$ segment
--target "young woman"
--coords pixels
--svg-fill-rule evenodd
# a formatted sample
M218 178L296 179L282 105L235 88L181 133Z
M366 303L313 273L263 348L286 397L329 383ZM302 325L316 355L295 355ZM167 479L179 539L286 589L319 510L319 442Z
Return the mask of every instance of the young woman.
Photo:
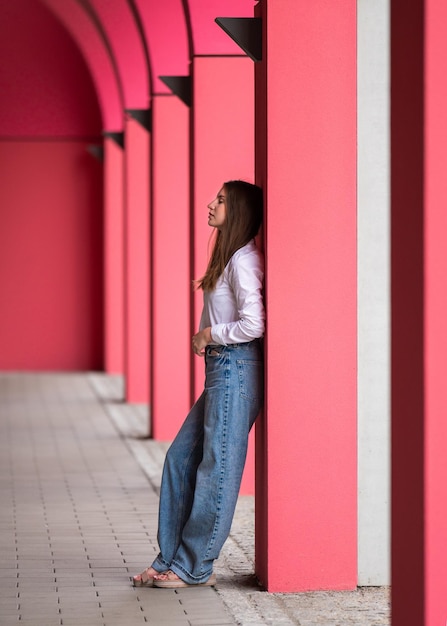
M192 337L192 349L195 354L205 358L205 384L204 391L191 410L167 453L164 466L160 498L158 539L160 553L151 566L133 578L134 586L179 587L216 584L213 564L229 534L236 504L246 457L249 432L263 404L263 357L260 339L264 335L265 317L262 294L264 273L262 256L253 241L262 221L263 205L261 188L243 181L230 181L225 183L209 206L208 224L216 229L217 235L206 273L197 283L204 293L204 303L199 332Z

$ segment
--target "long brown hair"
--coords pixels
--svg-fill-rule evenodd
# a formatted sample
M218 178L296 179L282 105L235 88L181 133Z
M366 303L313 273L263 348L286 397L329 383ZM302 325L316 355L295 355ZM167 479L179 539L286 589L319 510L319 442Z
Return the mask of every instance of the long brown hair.
M197 281L197 287L207 291L212 291L231 257L235 252L255 237L262 223L263 211L263 198L262 189L256 185L240 180L234 180L223 183L223 188L226 194L226 214L224 223L218 231L212 253L204 276Z

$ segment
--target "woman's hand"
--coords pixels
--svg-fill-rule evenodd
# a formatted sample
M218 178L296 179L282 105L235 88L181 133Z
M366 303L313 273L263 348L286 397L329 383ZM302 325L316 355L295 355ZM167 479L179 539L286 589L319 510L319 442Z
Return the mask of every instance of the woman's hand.
M193 336L192 341L192 348L194 353L199 356L203 357L205 354L205 347L212 342L211 331L211 327L207 327L199 332Z

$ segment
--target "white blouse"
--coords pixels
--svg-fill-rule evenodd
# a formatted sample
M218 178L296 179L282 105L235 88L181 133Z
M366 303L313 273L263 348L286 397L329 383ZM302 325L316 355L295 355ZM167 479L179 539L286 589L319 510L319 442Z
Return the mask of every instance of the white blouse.
M262 294L264 273L263 255L257 248L254 241L250 242L235 252L228 262L213 291L204 291L204 303L199 330L210 327L213 344L224 345L248 342L263 336L265 328L265 313Z

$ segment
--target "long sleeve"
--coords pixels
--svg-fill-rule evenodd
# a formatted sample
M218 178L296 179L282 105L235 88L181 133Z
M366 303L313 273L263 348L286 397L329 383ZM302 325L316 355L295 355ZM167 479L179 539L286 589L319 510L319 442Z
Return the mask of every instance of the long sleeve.
M264 275L262 254L258 251L253 242L251 242L236 252L230 260L214 291L205 294L204 309L202 316L201 327L211 326L211 334L214 343L224 345L247 342L263 336L265 328L265 312L263 300L263 281Z

